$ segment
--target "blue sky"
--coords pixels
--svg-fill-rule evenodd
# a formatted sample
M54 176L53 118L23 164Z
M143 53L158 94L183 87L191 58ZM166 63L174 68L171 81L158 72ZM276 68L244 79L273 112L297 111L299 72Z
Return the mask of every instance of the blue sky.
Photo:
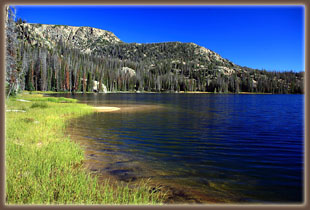
M286 70L292 70L297 72L305 70L304 63L304 6L74 6L16 6L18 16L30 23L57 24L77 26L89 26L111 31L124 42L130 42L145 43L175 41L188 42L192 42L212 50L224 57L239 65L244 66L261 69L281 71Z

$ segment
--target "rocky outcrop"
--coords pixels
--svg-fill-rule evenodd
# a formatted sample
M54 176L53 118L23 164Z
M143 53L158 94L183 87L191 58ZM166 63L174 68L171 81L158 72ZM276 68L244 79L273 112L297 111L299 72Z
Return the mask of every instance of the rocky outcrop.
M107 44L114 44L119 43L122 41L112 33L108 31L95 28L87 27L81 27L61 25L35 24L23 23L18 25L20 37L24 37L30 44L35 45L43 45L49 48L55 47L58 43L62 42L73 48L77 49L85 53L90 53L100 47Z
M107 88L102 82L101 86L102 86L100 90L99 82L97 81L93 81L93 90L92 91L96 92L100 92L107 93L108 91L107 92Z
M128 67L122 67L121 69L121 73L126 75L126 74L130 76L128 77L132 77L136 75L136 74L135 70Z
M93 52L99 55L111 58L142 62L148 65L150 69L157 69L166 66L175 72L180 72L182 67L184 69L193 67L196 71L211 70L224 72L227 76L237 71L242 71L241 67L222 57L213 51L193 43L171 42L167 42L163 43L140 44L134 43L121 43L110 45L101 46L101 48L98 48Z

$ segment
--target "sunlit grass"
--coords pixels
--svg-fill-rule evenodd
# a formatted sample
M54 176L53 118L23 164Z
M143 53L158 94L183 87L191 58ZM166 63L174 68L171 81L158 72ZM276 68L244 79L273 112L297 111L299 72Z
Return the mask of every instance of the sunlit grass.
M74 99L41 97L43 96L39 94L23 94L16 97L6 100L6 110L22 110L27 112L6 112L6 143L5 150L6 188L6 204L157 204L163 202L164 195L162 191L155 190L146 183L142 182L137 185L103 182L105 183L99 183L96 176L90 174L83 166L84 152L78 144L70 140L64 133L67 121L69 119L92 113L93 109L87 105L77 103ZM19 101L20 98L27 101Z

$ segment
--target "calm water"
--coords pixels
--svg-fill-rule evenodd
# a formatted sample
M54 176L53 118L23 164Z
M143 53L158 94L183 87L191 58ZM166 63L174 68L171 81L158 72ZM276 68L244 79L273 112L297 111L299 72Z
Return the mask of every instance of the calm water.
M136 181L142 178L151 178L154 182L169 186L173 189L177 189L175 196L181 195L199 202L213 201L218 202L241 202L294 203L303 201L303 152L304 130L303 117L304 95L270 95L194 94L77 94L73 96L67 96L79 99L81 103L85 103L96 106L114 106L121 107L120 111L91 114L72 121L68 131L76 139L84 145L91 168L100 173L125 181Z

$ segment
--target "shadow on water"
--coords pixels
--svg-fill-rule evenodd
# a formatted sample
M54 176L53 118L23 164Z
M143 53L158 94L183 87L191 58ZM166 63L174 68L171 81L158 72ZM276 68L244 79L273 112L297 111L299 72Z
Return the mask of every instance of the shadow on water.
M119 107L120 110L109 112L98 112L72 120L67 130L68 134L85 149L86 159L86 166L92 171L100 175L102 179L107 179L132 183L138 182L144 179L151 179L151 183L169 190L166 203L283 203L301 202L302 198L303 131L302 124L302 100L297 96L277 96L251 95L247 96L229 95L200 95L120 94L94 95L89 94L85 96L81 95L73 96L83 103L98 107L102 106Z

